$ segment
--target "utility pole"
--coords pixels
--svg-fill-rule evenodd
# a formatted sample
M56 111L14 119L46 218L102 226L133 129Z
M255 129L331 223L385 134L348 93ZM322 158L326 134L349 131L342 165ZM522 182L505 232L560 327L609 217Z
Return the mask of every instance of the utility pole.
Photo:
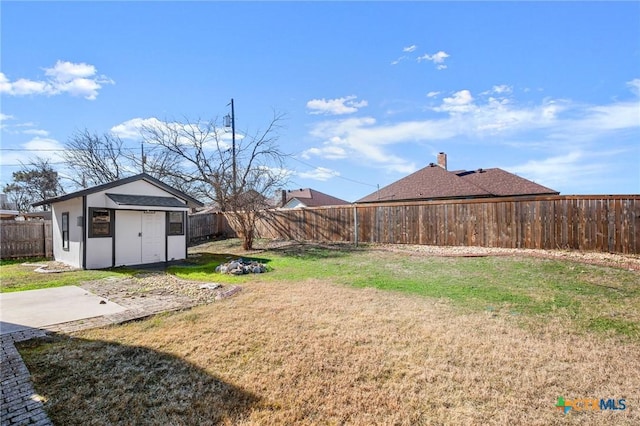
M231 98L230 107L231 105L231 115L225 116L225 127L231 127L232 131L232 168L233 190L234 196L236 195L237 185L237 178L236 161L235 126L235 121L234 100L235 99Z
M141 142L141 159L142 173L146 173L145 167L146 163L146 157L144 151L144 142Z

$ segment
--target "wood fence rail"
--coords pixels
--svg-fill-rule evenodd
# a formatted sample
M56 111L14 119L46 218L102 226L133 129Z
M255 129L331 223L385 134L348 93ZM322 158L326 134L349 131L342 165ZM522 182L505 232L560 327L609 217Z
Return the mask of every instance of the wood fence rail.
M630 254L640 254L640 195L597 196L557 196L528 198L505 198L374 204L268 211L258 223L257 231L258 237L303 240L461 246L475 246L542 249L569 249Z
M16 258L39 257L44 257L49 258L53 256L52 227L52 223L49 219L44 221L28 221L24 222L4 221L0 221L0 258L5 259Z

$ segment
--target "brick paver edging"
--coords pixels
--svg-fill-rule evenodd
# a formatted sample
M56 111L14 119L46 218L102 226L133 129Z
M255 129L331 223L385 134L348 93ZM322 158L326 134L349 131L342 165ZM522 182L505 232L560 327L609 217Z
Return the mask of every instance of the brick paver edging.
M1 395L0 414L0 423L3 426L24 425L53 426L34 390L30 378L30 374L14 344L16 342L46 336L46 331L37 329L29 329L24 331L15 332L1 337L0 364L0 391Z
M92 318L49 326L42 329L29 329L0 336L1 347L0 354L0 426L20 426L24 425L47 426L53 426L45 411L42 403L35 392L30 379L30 374L19 353L16 348L14 343L35 338L46 337L50 332L68 333L141 319L162 312L185 309L191 307L183 305L172 309L163 309L161 305L153 306L149 305L144 309L129 309L120 313Z

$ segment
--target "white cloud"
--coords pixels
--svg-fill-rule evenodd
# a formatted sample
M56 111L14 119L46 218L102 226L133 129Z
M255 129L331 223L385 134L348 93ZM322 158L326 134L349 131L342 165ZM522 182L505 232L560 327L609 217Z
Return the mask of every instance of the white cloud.
M23 145L24 148L30 150L41 150L49 152L60 151L64 151L64 146L58 141L54 139L48 138L35 137L35 138L29 141Z
M37 124L30 122L19 122L5 123L11 120L15 120L15 117L13 116L0 113L0 129L8 133L13 134L22 134L46 137L49 135L49 132L45 130L34 128Z
M403 52L408 52L406 53L414 52L416 50L417 46L414 44L415 45L408 46L403 48Z
M226 149L231 147L232 134L222 128L208 129L200 128L197 123L186 124L177 122L164 122L154 117L149 118L136 118L128 120L111 128L110 132L114 135L122 139L135 140L141 140L143 129L157 129L163 131L169 130L177 135L179 141L186 145L191 145L194 137L201 143L204 149ZM236 141L238 142L246 136L236 130Z
M630 89L636 96L640 96L640 78L637 78L627 82L627 85Z
M64 146L56 140L51 138L44 138L37 136L27 142L19 146L20 151L12 151L4 152L0 157L0 166L22 164L27 164L37 157L48 160L55 163L63 161L59 154L64 151Z
M13 116L2 113L0 113L0 130L6 130L8 126L4 123L7 121L12 120L15 118Z
M435 64L437 69L442 70L448 68L444 63L445 59L449 57L450 55L443 51L439 51L436 53L431 55L429 54L425 54L417 58L417 62L426 61L430 61Z
M140 131L146 127L160 127L163 123L156 118L152 117L153 118L136 118L128 120L111 128L110 132L122 139L138 140L141 136Z
M367 100L355 101L358 96L353 95L334 99L314 99L307 102L306 106L310 110L310 114L342 115L354 113L358 111L359 109L368 105Z
M33 80L22 78L12 82L7 77L4 73L0 73L0 92L12 96L45 95L49 96L67 93L73 96L80 96L90 100L95 100L104 84L114 84L114 81L103 75L98 75L95 66L84 63L75 63L59 60L52 68L45 68L46 80Z
M602 158L606 157L606 153L598 153L597 156L593 153L589 155L578 149L567 153L553 156L539 160L530 160L523 164L504 168L510 171L535 182L551 188L556 188L564 186L569 182L576 182L585 181L607 170L611 166L602 162Z
M334 177L340 176L340 173L334 170L327 168L322 167L318 167L308 172L297 172L298 177L309 179L321 181L326 181Z
M489 90L480 93L480 95L493 95L491 94L500 95L506 95L510 94L514 91L513 90L512 86L507 85L503 84L504 85L495 85Z
M307 160L313 156L317 156L328 159L334 160L339 159L343 159L347 157L347 151L342 147L329 144L320 148L311 148L305 151L300 155Z
M49 132L45 130L37 129L28 129L21 132L24 134L39 136L45 137L49 135Z
M460 90L443 99L441 104L427 111L423 119L379 123L374 116L328 120L315 124L310 131L310 136L318 140L318 144L304 151L305 159L313 156L330 159L352 159L381 169L406 172L415 171L415 163L426 164L428 159L403 158L397 155L394 145L438 142L459 139L478 141L485 137L490 137L491 143L539 150L560 147L571 151L572 155L554 150L557 154L545 162L532 162L513 169L537 179L565 164L567 169L583 175L600 170L596 160L589 166L581 164L584 153L598 144L611 139L617 131L623 134L640 129L638 114L640 107L637 99L601 105L586 105L560 99L544 99L537 104L520 104L510 98L498 96L498 92L504 95L510 95L511 89L507 86L496 86L476 97L467 89ZM629 86L633 90L638 84L630 81Z
M65 82L72 81L79 78L85 78L90 77L96 74L96 68L92 65L81 63L73 63L65 61L57 61L53 68L45 69L45 75L50 76L54 81Z
M437 91L429 91L426 96L430 98L433 98L438 96L441 92Z
M467 112L471 111L474 107L473 103L474 99L469 90L462 90L454 93L452 97L447 97L443 99L443 103L440 107L435 109L436 111L459 112Z
M503 94L512 93L512 87L507 85L496 85L498 86L493 86L493 92L497 94Z

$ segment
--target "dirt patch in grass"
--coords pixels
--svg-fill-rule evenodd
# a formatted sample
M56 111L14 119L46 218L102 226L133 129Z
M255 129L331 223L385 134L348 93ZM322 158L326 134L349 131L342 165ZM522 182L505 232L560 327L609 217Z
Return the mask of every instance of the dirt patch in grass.
M330 283L325 280L309 279L295 283L256 281L245 285L245 291L223 302L129 324L79 333L50 343L35 341L19 348L34 378L36 391L46 399L45 406L55 424L216 424L407 424L504 424L545 425L552 424L623 425L640 424L640 367L640 344L592 334L576 334L558 319L529 331L516 326L517 318L499 313L463 311L445 301L368 288L359 289ZM628 410L614 412L574 411L566 415L554 407L559 396L566 398L625 398Z
M226 284L218 288L201 288L207 284L217 284L212 281L208 283L201 281L184 280L161 271L140 273L133 277L123 278L111 277L82 283L81 287L108 300L128 306L134 306L143 299L157 299L159 305L164 300L171 301L171 307L176 306L189 307L211 303L218 299L226 292L237 286ZM209 274L208 278L213 279L217 277L213 274Z

